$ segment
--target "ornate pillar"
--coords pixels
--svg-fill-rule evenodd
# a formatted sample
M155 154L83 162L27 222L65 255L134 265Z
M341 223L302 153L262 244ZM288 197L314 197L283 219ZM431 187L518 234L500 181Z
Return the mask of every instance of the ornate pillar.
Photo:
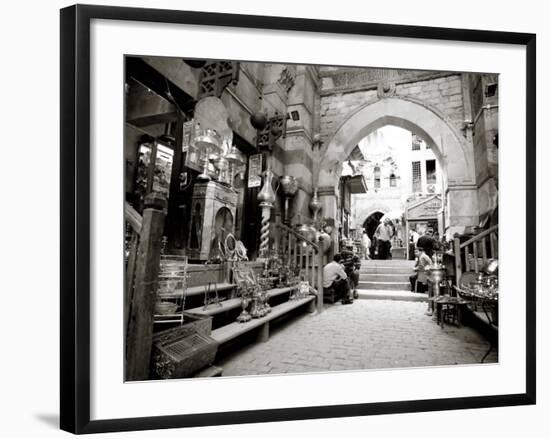
M268 162L266 171L263 172L264 178L263 186L257 197L261 211L261 224L260 235L259 258L267 258L269 246L269 235L271 210L274 206L276 195L272 188L272 183L273 175Z

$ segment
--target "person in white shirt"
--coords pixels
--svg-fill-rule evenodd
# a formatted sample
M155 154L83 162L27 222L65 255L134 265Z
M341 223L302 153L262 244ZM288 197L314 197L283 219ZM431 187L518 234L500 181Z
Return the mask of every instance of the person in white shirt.
M417 243L417 242L420 236L416 230L414 229L412 230L411 231L411 235L413 243L416 249Z
M388 259L391 255L391 239L393 235L393 229L389 224L389 220L386 218L385 220L380 222L375 232L378 244L378 259Z
M362 239L361 244L362 242L362 248L365 260L366 259L370 259L369 254L370 249L371 245L371 241L366 231L364 233L363 231Z
M323 271L323 286L325 289L330 288L334 289L337 297L341 297L342 304L349 304L353 302L351 295L351 290L347 278L348 277L343 267L340 263L341 255L337 253L334 256L333 261L324 266Z

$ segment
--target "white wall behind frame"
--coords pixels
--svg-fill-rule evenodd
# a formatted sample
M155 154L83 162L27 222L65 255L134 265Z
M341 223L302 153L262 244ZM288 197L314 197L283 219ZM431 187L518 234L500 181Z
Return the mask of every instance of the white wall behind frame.
M92 366L92 417L108 418L289 407L512 393L523 392L524 324L523 295L506 293L524 289L521 264L515 263L515 277L503 269L502 279L500 364L446 368L430 368L389 371L251 377L126 384L122 384L122 294L113 293L113 285L123 286L121 259L122 192L113 191L113 187L122 187L122 82L123 54L137 54L319 63L342 65L363 65L444 70L496 71L500 73L501 118L503 127L515 126L513 130L503 130L500 150L502 175L516 175L516 182L524 182L524 159L518 151L523 151L524 88L515 85L525 83L523 68L525 64L524 51L516 46L456 43L402 39L320 35L297 32L285 32L141 23L111 22L96 20L92 26L92 155L94 184L93 237L92 241L95 281L92 291ZM525 191L521 183L503 187L500 208L503 219L519 205ZM503 223L500 255L503 267L514 263L512 256L517 250L513 242L513 230ZM233 397L243 392L256 393L254 400ZM195 46L182 48L181 41L201 41ZM512 226L522 229L523 218L518 218ZM450 382L446 377L450 372L456 379ZM271 47L267 59L264 47ZM257 395L258 384L264 390ZM180 398L183 393L194 398ZM416 53L425 54L420 60Z

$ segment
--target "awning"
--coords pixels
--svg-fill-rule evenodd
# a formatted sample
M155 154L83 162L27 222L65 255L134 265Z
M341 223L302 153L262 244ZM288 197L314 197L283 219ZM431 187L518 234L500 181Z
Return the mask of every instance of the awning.
M363 175L357 175L348 177L349 179L350 194L356 194L367 193L368 190L366 181Z

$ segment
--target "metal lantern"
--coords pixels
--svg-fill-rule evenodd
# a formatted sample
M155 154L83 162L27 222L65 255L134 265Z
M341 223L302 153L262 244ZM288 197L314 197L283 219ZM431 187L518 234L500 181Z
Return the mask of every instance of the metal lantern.
M261 111L257 111L259 112L253 113L250 117L250 121L252 125L255 129L260 131L264 129L266 127L267 123L268 122L266 113Z
M229 171L230 185L233 186L233 179L236 172L239 168L245 165L245 161L235 145L233 145L225 156L225 157L229 164Z
M229 167L229 163L226 157L221 156L217 156L213 161L212 159L212 163L216 169L220 172L226 171Z
M238 167L239 166L243 166L245 163L238 150L234 144L226 155L225 158L226 158L230 165Z
M216 160L216 156L222 155L222 140L219 134L215 130L209 129L201 129L199 124L198 127L195 131L195 135L193 141L194 146L200 151L202 166L203 164L203 172L196 178L203 180L210 180L208 169L209 162Z
M194 144L198 149L214 150L217 152L221 152L222 148L222 140L220 136L216 130L205 128L207 129L203 129L199 127L195 131Z

